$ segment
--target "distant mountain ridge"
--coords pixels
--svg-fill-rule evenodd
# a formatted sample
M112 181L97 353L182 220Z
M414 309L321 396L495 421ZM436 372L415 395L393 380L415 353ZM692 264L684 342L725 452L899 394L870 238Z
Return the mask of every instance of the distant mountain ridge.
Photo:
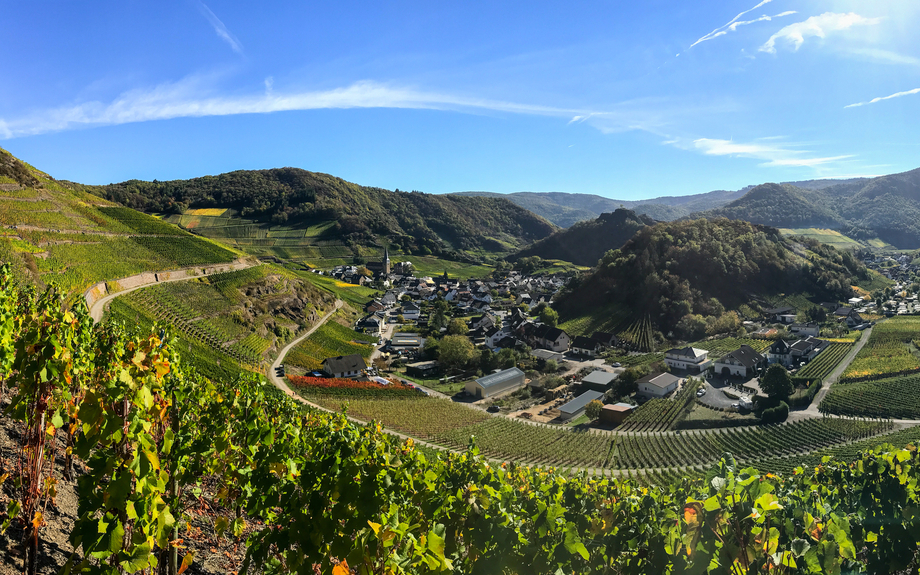
M789 184L764 184L755 187L742 197L723 206L690 214L686 218L727 218L744 220L759 224L788 228L809 227L824 227L839 230L851 237L858 239L878 238L901 249L920 248L920 168L911 171L868 179L864 178L850 180L822 188L810 189Z
M695 213L719 208L741 198L756 186L751 185L735 191L721 190L683 196L664 196L641 200L618 200L592 194L561 192L518 192L506 194L481 191L458 192L450 195L466 195L505 198L563 228L569 227L577 222L596 218L602 213L614 212L617 208L625 208L659 221L672 221ZM842 180L810 180L785 183L808 190L818 190L837 185L865 182L865 178Z

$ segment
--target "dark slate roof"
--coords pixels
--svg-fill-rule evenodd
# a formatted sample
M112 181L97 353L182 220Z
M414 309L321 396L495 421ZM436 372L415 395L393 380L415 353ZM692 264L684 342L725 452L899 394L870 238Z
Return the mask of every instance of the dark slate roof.
M720 358L720 362L727 358L731 357L749 369L754 367L763 361L764 357L751 347L746 345L742 345L736 350L731 352Z
M618 340L615 335L611 333L607 332L595 332L592 337L594 339L601 342L605 345L610 345Z
M576 336L573 341L572 347L576 348L585 349L594 349L598 346L600 342L592 338L585 336Z
M604 394L597 391L587 391L560 407L559 411L564 414L570 414L575 413L587 406L587 404L594 400L601 400Z
M785 340L780 339L770 346L770 353L777 354L785 354L789 352L790 346Z
M764 311L768 315L778 315L787 314L791 312L795 311L795 308L788 306L782 306L766 310Z
M841 307L837 309L834 313L835 315L844 317L850 315L850 314L853 310L853 308L849 306L841 306Z
M334 357L325 359L323 363L324 370L328 373L345 373L364 370L367 366L364 361L363 357L358 354Z

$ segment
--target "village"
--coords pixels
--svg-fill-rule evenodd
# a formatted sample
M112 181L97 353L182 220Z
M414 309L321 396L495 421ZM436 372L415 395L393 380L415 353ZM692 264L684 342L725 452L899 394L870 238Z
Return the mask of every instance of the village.
M634 410L648 401L669 401L692 392L695 403L720 412L751 413L758 396L767 396L758 383L770 365L781 364L793 376L826 351L839 336L868 329L879 316L918 313L914 266L904 259L876 258L871 262L899 272L892 278L900 282L874 299L869 295L857 295L845 302L821 302L819 314L787 305L764 309L761 317L744 321L743 337L715 336L705 343L672 348L662 351L642 350L606 331L574 336L558 326L552 300L569 278L568 274L528 274L512 270L482 278L463 280L448 276L417 277L410 262L391 263L386 249L380 262L339 266L325 273L342 282L381 287L380 295L367 302L354 329L373 336L379 342L369 359L357 355L325 358L323 373L331 377L373 377L383 373L395 374L420 391L478 407L492 413L544 423L567 426L591 424L612 429L626 421ZM464 339L480 361L458 361L438 356L438 341L447 336Z

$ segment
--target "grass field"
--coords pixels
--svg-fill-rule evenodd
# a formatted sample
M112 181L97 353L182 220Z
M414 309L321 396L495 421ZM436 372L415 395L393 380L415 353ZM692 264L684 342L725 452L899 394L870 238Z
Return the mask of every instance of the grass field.
M780 228L780 232L784 235L790 236L793 235L806 237L834 247L839 249L850 250L865 248L888 249L894 247L877 238L861 241L850 238L835 230L819 228Z

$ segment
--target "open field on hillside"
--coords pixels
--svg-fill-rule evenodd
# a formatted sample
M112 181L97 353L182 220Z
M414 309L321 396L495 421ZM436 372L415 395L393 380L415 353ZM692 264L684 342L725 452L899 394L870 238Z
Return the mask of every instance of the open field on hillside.
M801 236L816 240L822 243L827 244L839 249L858 249L864 247L862 243L850 238L835 230L818 228L780 228L780 232L784 235L790 235Z
M920 335L920 317L899 316L883 321L873 327L869 340L856 356L841 378L841 383L854 380L879 378L889 375L920 370L920 361L911 351L909 343Z

